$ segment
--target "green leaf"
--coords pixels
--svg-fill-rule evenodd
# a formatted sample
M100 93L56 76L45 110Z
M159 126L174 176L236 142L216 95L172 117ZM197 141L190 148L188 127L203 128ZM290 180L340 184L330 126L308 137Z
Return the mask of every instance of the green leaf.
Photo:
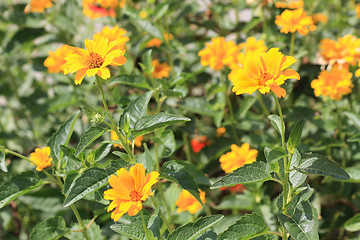
M288 155L287 154L286 151L282 148L280 147L279 147L272 149L268 154L268 156L266 158L268 162L268 163L272 164L270 163L274 163L276 162L282 158L283 158Z
M292 238L299 240L319 240L318 231L318 217L317 212L314 206L308 201L303 201L298 204L293 214L290 215L278 214L278 219L281 224L285 228Z
M169 3L165 2L165 3L158 4L156 7L152 16L152 21L154 22L161 18L166 12L167 14L167 12L169 8Z
M156 141L155 142L159 143L158 151L158 155L162 158L165 158L171 156L174 152L176 148L176 144L175 137L172 131L170 130L166 130L162 132L160 137L152 140Z
M252 239L252 238L260 235L265 232L268 228L267 225L263 219L263 218L258 215L254 213L252 214L248 214L243 216L234 224L230 226L227 230L220 234L218 239L221 240L236 240L240 239L243 240L248 239Z
M117 151L112 152L113 154L119 157L126 162L131 162L131 159L129 155L123 152Z
M94 117L97 113L97 112L90 108L86 106L81 106L80 109L81 107L81 112L82 112L90 119Z
M292 157L290 165L290 169L295 169L294 171L290 171L289 175L289 179L294 189L295 188L296 188L302 184L303 184L307 177L307 175L296 170L296 168L300 165L301 161L301 156L298 150L295 147L294 152L294 153Z
M161 39L163 39L163 37L161 33L157 27L152 24L148 21L136 19L134 22L145 31L154 37Z
M60 216L55 216L57 217L50 218L36 225L30 236L30 240L43 240L45 239L50 240L57 239L58 236L64 234L64 233L69 231L70 230L66 228L66 224L64 219Z
M301 172L309 174L314 174L333 177L339 179L343 180L347 180L351 177L340 167L335 163L330 161L326 157L319 155L311 153L305 153L302 159L301 160L301 164L296 169Z
M64 155L66 157L74 161L78 162L82 162L79 158L75 157L75 151L77 151L73 148L62 145L61 144L60 148Z
M76 113L65 122L60 127L52 136L49 140L47 146L49 146L51 150L51 157L54 161L54 165L58 165L57 164L61 157L60 156L60 148L61 144L66 146L72 134L75 123L80 113L80 111Z
M222 187L227 187L234 186L238 184L253 183L259 182L263 182L267 181L271 179L270 170L270 165L263 162L254 162L251 164L247 164L231 173L227 174L223 178L211 185L210 189L216 189Z
M140 65L146 73L151 75L153 71L152 60L152 49L150 49L146 51L144 55L143 53L142 60L143 65L142 66Z
M145 169L149 172L153 171L155 163L155 162L152 156L151 155L149 150L146 144L144 143L143 145L145 150L143 154L137 156L137 163L140 163L144 165Z
M84 171L73 183L68 191L66 198L63 204L65 208L69 206L77 201L83 198L87 195L95 191L108 184L108 178L123 166L117 161L113 161L109 167L105 169L103 169L96 167L90 168Z
M95 150L94 155L94 161L97 162L102 160L103 159L110 153L112 144L103 144Z
M33 189L38 187L42 184L42 180L41 178L36 172L32 171L27 171L29 172L24 172L17 175L5 182L0 186L0 209L5 206L5 205L19 196L23 195L27 192Z
M178 184L184 189L188 191L202 204L203 204L200 198L199 186L196 183L192 175L188 172L186 170L184 166L180 164L173 160L172 161L168 161L164 163L161 169L160 173L160 177L167 179L174 182Z
M79 223L73 223L71 226L71 230L76 230L65 235L68 239L75 240L86 240L83 233L81 231L77 231L82 228L81 227ZM97 239L102 239L101 234L101 230L99 226L94 222L92 222L90 226L87 230L86 232L90 240ZM90 220L83 220L84 225L87 226L92 221Z
M345 222L344 226L347 231L354 232L360 231L360 213L356 214Z
M213 215L211 216L205 217L201 217L192 222L186 224L179 227L175 230L168 236L168 240L193 240L195 239L208 229L214 225L223 218L223 215Z
M359 129L360 129L360 116L357 114L350 112L344 112L343 114L349 118L354 125L355 126Z
M135 127L135 123L141 118L145 116L147 111L147 107L153 93L153 91L149 91L139 97L131 102L127 108L124 111L120 117L119 123L119 127L122 129L125 125L125 114L128 113L130 118L130 129L132 129Z
M244 210L249 210L249 211L253 209L253 205L255 202L254 198L250 195L240 194L230 194L232 195L225 196L220 203L213 207L214 209L221 210L233 209Z
M171 114L167 113L156 113L158 114L150 115L146 116L138 120L135 124L135 130L131 132L133 137L134 138L138 136L143 135L156 130L157 129L171 125L182 122L190 121L191 119L188 118L180 115Z
M111 84L122 84L138 88L142 88L149 89L151 88L146 80L146 76L144 75L119 75L112 79Z
M283 132L285 128L284 124L281 124L281 120L279 116L277 115L269 115L268 118L271 122L271 123L278 133L282 136L283 136L284 132Z
M242 99L241 104L239 111L239 118L243 118L249 110L255 103L257 101L256 97L251 96L247 96Z
M183 166L186 171L193 176L194 179L197 184L200 185L210 186L211 183L210 182L209 178L205 176L205 175L202 171L198 170L196 166L191 163L186 161L178 160L177 163Z
M298 147L300 145L301 141L301 137L303 129L305 122L305 120L301 120L297 122L290 134L290 136L288 140L287 147L287 148L290 153L293 153L294 149Z
M203 98L196 98L190 97L183 100L181 107L185 110L194 113L207 116L214 116L216 113L217 112L212 109L212 105Z
M131 239L142 240L148 240L144 231L140 214L137 215L132 217L130 217L130 222L124 223L114 224L110 226L111 229L116 232ZM157 210L154 215L151 216L146 210L142 210L144 215L144 219L146 224L149 230L150 229L151 230L150 235L152 234L160 239L160 231L162 220L161 222L160 215L160 211Z
M360 132L352 136L348 139L347 138L347 142L360 142Z
M88 146L98 138L102 136L107 130L107 128L103 128L98 126L91 126L81 137L79 143L76 149L75 155L76 157L82 152L86 149L87 145Z
M0 169L5 172L8 172L6 165L6 161L4 148L1 145L0 147Z

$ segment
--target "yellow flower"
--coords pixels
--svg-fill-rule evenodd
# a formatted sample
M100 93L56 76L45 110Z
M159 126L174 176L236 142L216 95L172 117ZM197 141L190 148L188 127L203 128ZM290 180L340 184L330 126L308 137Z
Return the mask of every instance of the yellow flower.
M330 96L331 99L336 100L341 100L342 96L351 93L353 85L351 79L353 74L349 72L347 68L343 67L334 66L329 72L325 70L320 72L320 74L317 79L316 79L311 82L311 86L314 90L315 96Z
M286 96L286 90L280 87L287 79L300 79L299 74L294 70L287 68L297 61L291 56L286 56L281 53L278 48L272 48L266 53L259 53L249 54L244 61L244 67L232 70L228 76L229 80L233 82L233 87L232 91L238 95L244 93L251 94L257 90L264 94L271 90L280 98Z
M114 9L115 8L106 8L101 5L101 0L83 0L82 4L83 6L83 14L88 17L92 19L95 19L107 16L114 17L116 16Z
M64 45L60 47L54 52L55 51L49 51L49 57L46 58L44 62L44 66L48 68L48 72L51 73L65 72L64 71L64 65L66 62L65 58L67 55L67 54L71 52L71 48L67 45Z
M124 35L128 32L127 31L123 29L116 26L110 29L108 26L105 26L101 31L93 35L93 38L95 41L101 39L99 38L107 37L109 42L113 41L117 41L118 43L121 47L125 47L126 42L127 42L130 40L128 36L126 36Z
M211 43L205 43L206 47L197 54L201 57L201 66L210 66L214 70L221 70L225 65L230 66L237 63L237 56L239 52L239 47L232 41L226 41L224 37L220 37L216 38L212 38Z
M137 147L141 147L142 145L142 141L144 140L144 136L142 135L137 137L134 140L134 145ZM118 141L119 140L118 136L115 131L111 131L111 140L116 141ZM122 146L118 144L115 144L114 142L113 146L116 147L122 148ZM131 144L130 140L129 142L128 140L128 144Z
M152 77L157 79L168 78L169 76L169 72L171 71L171 67L166 62L162 63L159 62L159 60L155 59L153 60L152 61L152 65L154 68L152 75Z
M320 22L327 23L328 21L328 17L325 15L321 13L314 13L316 14L312 14L312 18L315 25L316 24Z
M146 175L144 166L141 164L134 164L136 165L130 168L129 173L126 169L122 168L116 172L117 176L113 175L108 179L109 183L112 188L104 192L104 198L107 200L112 200L112 201L107 210L108 212L114 210L111 214L111 217L116 223L127 211L130 216L136 215L142 208L142 202L148 199L148 197L154 195L151 191L151 187L158 181L157 178L160 174L158 172L154 171Z
M119 66L125 63L126 59L123 55L125 54L125 50L117 41L113 41L109 42L107 38L100 38L97 40L92 40L86 39L85 42L86 50L79 48L73 48L73 51L67 55L64 74L72 73L77 72L75 76L75 84L80 85L85 75L89 76L88 77L97 75L104 79L110 78L110 72L107 67L108 65Z
M162 45L162 41L158 38L154 38L150 40L146 45L147 48L154 47L158 47L156 48L160 47L161 43Z
M254 37L250 37L245 41L247 42L239 44L240 49L243 49L245 54L250 53L258 52L263 53L265 53L268 49L265 44L265 41L263 40L256 40L256 38Z
M256 161L256 158L259 152L255 149L250 149L249 143L245 143L240 147L234 144L231 145L231 152L222 155L219 160L221 164L221 168L227 173L230 173L246 164L250 164Z
M300 35L305 35L309 33L309 31L314 31L316 28L311 17L307 15L305 11L301 8L294 10L288 10L288 9L282 12L281 15L276 16L275 24L281 27L280 33L281 32L286 34L290 32L293 33L297 31Z
M173 39L173 35L170 33L165 32L164 35L164 40L168 42L169 41Z
M51 159L50 156L50 151L51 153L50 147L45 147L41 149L39 148L35 148L35 152L31 153L30 158L31 161L37 166L36 170L38 171L42 171L44 167L45 168L51 166L52 157Z
M303 0L284 0L280 1L277 1L275 5L276 8L285 8L294 9L301 8L305 5L304 4Z
M182 190L182 191L176 202L176 206L178 207L177 212L179 213L184 211L188 211L189 213L194 214L199 210L203 207L202 206L200 202L189 192L186 190ZM200 194L200 198L203 203L206 203L205 194L206 193L199 189Z
M25 7L24 11L25 13L36 12L40 13L44 11L46 9L51 7L52 5L52 1L50 0L30 0L30 3Z
M226 128L224 127L220 127L216 129L216 136L218 137L223 136L226 132Z
M360 17L360 3L359 3L358 4L357 3L355 7L356 15L359 19Z
M320 44L320 52L323 58L331 65L338 64L342 65L343 64L348 63L352 65L355 65L360 56L360 40L354 36L350 35L345 35L344 37L340 38L336 41L329 39L323 39Z
M144 10L140 11L140 14L139 15L141 19L145 19L148 15L148 13Z

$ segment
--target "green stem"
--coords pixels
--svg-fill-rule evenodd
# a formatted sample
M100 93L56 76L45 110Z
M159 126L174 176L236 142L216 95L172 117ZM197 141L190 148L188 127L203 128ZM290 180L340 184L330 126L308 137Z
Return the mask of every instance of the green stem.
M145 232L146 236L148 240L151 240L151 238L149 234L148 229L146 226L145 219L144 220L143 210L141 210L140 213L142 221L143 228Z
M82 232L86 240L90 240L89 236L88 236L86 227L83 222L78 211L74 205L70 205L70 207L74 213L80 226L81 226Z
M262 109L266 116L269 116L270 114L266 107L266 105L265 105L260 92L257 93L257 98L260 105Z
M169 232L170 234L174 228L174 226L170 226L170 225L165 216L163 213L163 212L160 211L160 215L167 228L167 229ZM153 203L155 208L158 208L159 205L156 200L152 195L150 198L151 199Z
M187 160L188 161L191 163L192 163L192 160L190 151L190 147L191 147L188 140L186 132L183 132L183 136L184 148Z
M227 104L229 111L231 122L231 126L232 132L234 136L235 140L236 143L240 146L241 143L238 137L235 125L236 120L235 117L233 109L232 104L227 88L225 88L225 96ZM223 83L226 84L226 82ZM223 75L225 74L220 74ZM231 93L231 90L230 91Z
M133 163L135 163L135 157L128 145L125 141L123 136L119 131L116 124L111 115L108 108L106 100L104 94L104 92L102 84L100 77L99 78L96 74L96 78L98 86L101 96L105 110L107 113L111 122L111 129L116 132L117 135L122 146L130 157Z
M296 32L292 33L290 47L290 56L293 56L294 50L295 37L295 33Z

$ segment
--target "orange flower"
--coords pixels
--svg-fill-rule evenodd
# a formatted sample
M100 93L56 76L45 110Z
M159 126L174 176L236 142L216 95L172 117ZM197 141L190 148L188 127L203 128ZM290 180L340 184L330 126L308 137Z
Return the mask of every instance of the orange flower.
M280 1L277 1L275 5L276 8L285 8L294 9L301 8L305 5L304 4L303 0L284 0Z
M200 136L202 137L195 138L191 140L191 144L193 152L195 153L199 153L205 146L210 145L210 141L209 143L206 136Z
M244 64L244 68L234 69L228 76L230 81L232 81L234 85L232 91L236 93L237 95L245 93L251 94L257 90L264 94L271 90L280 98L286 96L286 91L280 87L287 79L300 79L299 74L294 70L287 68L297 61L291 56L285 56L280 52L278 48L272 48L266 53L261 54L257 53L251 54L246 57Z
M52 157L51 159L50 156L50 151L51 153L50 147L45 147L41 149L39 148L35 148L35 152L31 153L30 158L30 159L33 163L33 164L37 166L36 170L38 171L42 171L44 167L45 168L51 166Z
M51 7L52 5L52 1L50 0L30 0L30 1L29 5L28 3L24 10L25 13L36 12L40 13L44 11L46 9Z
M325 15L321 13L314 13L316 14L312 14L312 18L315 25L316 24L320 22L327 23L328 21L328 17Z
M311 82L311 86L314 90L315 96L330 96L331 99L336 100L341 100L342 96L351 93L353 85L351 79L353 74L349 72L347 68L342 68L335 66L329 71L321 71L317 79L316 79Z
M216 129L216 136L219 137L223 136L226 132L226 128L224 127L220 127Z
M220 191L224 191L228 190L232 193L240 192L240 193L244 192L245 188L246 189L245 185L241 184L237 184L237 185L230 187L222 187L221 186Z
M276 16L275 24L282 28L281 29L280 32L286 34L290 32L293 33L297 31L299 34L304 35L308 34L310 29L310 31L314 31L316 28L311 17L307 15L305 11L301 8L294 10L288 10L288 9L282 12L280 16Z
M126 42L127 42L130 40L128 36L126 36L124 35L128 32L127 31L123 29L116 26L110 29L108 26L105 26L101 31L93 35L93 38L95 41L105 37L108 38L109 42L113 41L117 41L118 43L121 47L125 47Z
M154 171L146 175L145 172L145 167L141 164L134 164L136 165L130 168L129 172L124 168L122 168L116 172L117 176L113 175L108 179L109 183L112 188L104 192L104 198L107 200L112 200L112 201L107 210L108 212L114 210L111 214L111 217L116 223L127 211L130 216L136 215L142 208L142 201L145 201L148 197L154 195L151 191L151 187L158 181L157 178L160 174L158 172Z
M115 8L106 8L101 5L101 0L83 0L82 4L83 6L83 14L88 17L92 19L95 19L107 16L114 17L116 16L114 9Z
M154 38L150 40L146 45L147 48L154 47L155 47L159 48L162 43L162 41L158 38Z
M268 49L265 44L265 41L263 40L256 40L256 38L254 37L250 37L245 41L247 42L239 44L240 49L243 49L245 54L250 53L258 52L263 53L265 53Z
M92 40L86 39L85 42L86 50L79 48L73 48L72 53L69 53L65 59L66 61L64 73L65 74L77 72L75 76L75 84L80 85L85 75L89 76L88 77L97 75L104 79L110 78L110 72L107 67L108 65L119 66L125 63L126 59L123 55L125 54L125 50L117 41L113 41L109 42L107 38L101 38L97 40Z
M360 17L360 4L358 4L360 3L356 4L355 9L356 15L359 19Z
M355 65L360 56L360 40L354 36L350 35L345 35L344 37L340 38L336 41L329 39L323 39L320 44L320 53L326 62L327 61L331 65L335 64L339 64L341 65L347 63L352 64L350 65Z
M134 140L134 145L137 147L141 147L142 145L142 141L144 140L144 136L142 135L137 137ZM119 140L118 136L115 131L111 131L111 140L116 141L118 141ZM113 146L116 147L122 148L122 146L118 144L115 144L114 142ZM129 142L128 140L128 144L131 144L130 140Z
M200 202L189 192L188 191L183 189L179 196L179 197L176 202L176 206L178 207L177 212L179 213L184 211L188 211L189 213L194 214L199 210L203 207L202 206ZM200 194L200 198L203 203L206 203L205 194L206 193L199 189Z
M245 143L240 147L234 144L231 145L231 152L222 155L219 160L221 164L221 168L227 173L230 173L246 164L249 164L256 161L256 158L259 152L255 149L250 149L249 143Z
M171 67L167 64L169 63L163 62L165 63L160 63L159 60L155 59L153 60L152 61L152 65L154 68L153 72L152 73L152 77L158 79L167 78L169 77L169 73L171 69Z
M168 42L169 41L173 39L173 35L170 33L165 32L164 35L164 40Z
M44 62L44 66L48 68L48 72L51 73L65 72L64 71L64 65L66 62L65 58L67 55L67 54L71 52L71 48L67 45L64 45L60 47L54 52L55 51L49 51L49 57L46 58Z
M233 64L237 64L237 56L239 53L239 47L232 41L226 41L224 37L220 37L216 38L212 38L211 43L205 43L206 47L197 54L201 57L201 66L210 66L214 70L221 70L225 65L230 66Z

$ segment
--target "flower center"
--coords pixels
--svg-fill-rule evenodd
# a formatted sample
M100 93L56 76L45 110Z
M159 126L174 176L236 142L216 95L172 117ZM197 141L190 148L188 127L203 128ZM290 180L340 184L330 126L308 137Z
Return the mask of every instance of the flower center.
M85 62L85 63L88 67L90 69L100 68L104 61L102 57L98 54L93 52L91 52Z
M140 201L142 197L142 194L136 190L131 190L133 191L130 191L129 195L131 199L131 201L136 202Z
M262 73L258 80L259 81L259 85L264 86L265 86L267 81L273 78L272 75L268 74L270 73L264 72L266 73Z

